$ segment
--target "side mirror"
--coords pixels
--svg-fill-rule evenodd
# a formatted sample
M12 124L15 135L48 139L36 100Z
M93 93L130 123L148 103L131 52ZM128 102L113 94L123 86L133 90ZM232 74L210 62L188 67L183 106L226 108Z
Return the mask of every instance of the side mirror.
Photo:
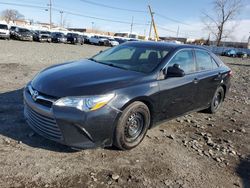
M172 66L167 68L169 69L165 70L165 73L166 77L183 77L185 74L185 72L181 69L179 64L175 64Z

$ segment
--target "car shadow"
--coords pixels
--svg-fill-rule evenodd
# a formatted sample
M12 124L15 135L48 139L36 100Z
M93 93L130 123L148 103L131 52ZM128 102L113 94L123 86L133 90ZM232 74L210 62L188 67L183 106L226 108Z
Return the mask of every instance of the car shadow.
M250 155L245 158L246 159L241 159L240 163L239 164L236 169L236 173L239 175L242 180L243 186L243 188L250 188Z
M21 143L32 147L39 148L59 152L63 152L67 153L71 152L75 152L77 151L68 147L49 140L42 137L34 133L32 129L26 124L23 114L23 103L22 88L17 90L11 91L3 93L0 93L0 134L8 138L4 139L7 145L11 140L7 140L9 138L12 139L18 143L23 142Z

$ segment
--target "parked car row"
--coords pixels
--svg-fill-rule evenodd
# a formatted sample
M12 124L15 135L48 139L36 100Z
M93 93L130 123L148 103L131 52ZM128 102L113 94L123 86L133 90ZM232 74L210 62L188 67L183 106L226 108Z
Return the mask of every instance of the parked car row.
M242 51L237 51L233 49L228 49L230 50L227 50L223 52L222 53L221 55L223 56L232 57L247 58L248 56L248 54L246 52Z
M128 41L137 41L137 39L126 38L120 37L114 37L98 35L88 36L90 35L79 34L74 32L70 32L66 34L62 32L53 32L41 30L29 30L29 29L16 26L12 26L9 28L7 24L0 24L0 38L27 41L47 42L60 43L80 44L82 45L83 43L90 44L106 46L110 46L113 47Z
M139 41L136 39L127 38L119 37L113 37L107 36L95 35L90 37L85 35L83 35L85 39L85 43L90 44L106 46L116 46L125 42L130 41Z

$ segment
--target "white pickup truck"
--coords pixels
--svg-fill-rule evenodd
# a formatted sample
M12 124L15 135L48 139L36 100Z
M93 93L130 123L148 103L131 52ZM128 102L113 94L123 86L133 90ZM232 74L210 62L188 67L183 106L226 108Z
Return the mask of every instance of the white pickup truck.
M0 23L0 38L9 39L10 39L10 34L9 30L8 25L4 23Z

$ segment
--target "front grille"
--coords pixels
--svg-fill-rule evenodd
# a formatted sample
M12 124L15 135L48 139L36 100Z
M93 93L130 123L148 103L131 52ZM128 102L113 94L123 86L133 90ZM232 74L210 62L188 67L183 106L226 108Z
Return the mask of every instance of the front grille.
M51 107L53 103L49 101L41 99L37 99L36 102L36 103L40 104L49 108L51 108Z
M36 99L35 102L39 104L47 107L50 108L52 107L53 103L53 102L57 101L55 100L57 99L51 96L46 95L42 93L37 93L39 94ZM27 88L27 92L31 95L31 98L35 90L30 86L28 86Z
M50 117L45 116L33 110L27 105L25 105L25 109L24 112L27 119L28 123L35 131L39 133L43 136L53 140L57 140L57 141L62 139L62 135L60 130L56 123L55 119Z

